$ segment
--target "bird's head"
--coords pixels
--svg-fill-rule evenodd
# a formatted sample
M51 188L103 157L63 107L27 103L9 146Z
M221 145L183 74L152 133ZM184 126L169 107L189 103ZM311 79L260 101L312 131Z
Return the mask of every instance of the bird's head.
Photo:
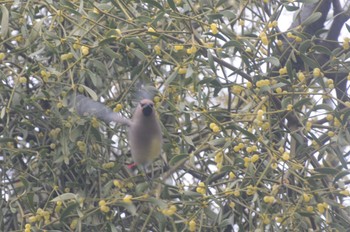
M154 110L154 104L151 100L147 99L144 99L139 102L141 103L139 103L142 110L143 115L147 117L151 115L152 115L152 114Z

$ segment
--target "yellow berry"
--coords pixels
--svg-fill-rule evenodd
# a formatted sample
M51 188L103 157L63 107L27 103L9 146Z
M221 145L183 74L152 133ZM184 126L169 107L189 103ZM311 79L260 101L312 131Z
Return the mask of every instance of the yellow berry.
M252 52L252 49L249 47L248 46L245 50L245 52L250 53Z
M304 193L303 194L303 199L305 202L309 202L311 199L312 195Z
M125 195L124 199L123 197L123 202L125 203L129 203L127 204L132 203L132 200L133 196L131 195Z
M182 75L180 74L186 74L187 72L187 68L185 67L182 67L178 68L178 74Z
M5 57L5 53L0 53L0 61L2 61Z
M192 220L188 223L189 227L189 231L191 231L192 232L196 230L196 222L193 220Z
M206 190L205 185L203 182L199 182L197 188L196 187L196 192L201 193L199 194L205 195L206 194Z
M149 27L148 30L148 32L157 32L153 29L155 28Z
M191 46L193 47L189 48L186 50L187 54L195 54L197 52L197 48L195 46Z
M32 216L28 218L28 221L31 223L38 221L37 220L36 216Z
M271 221L270 220L268 216L269 215L264 214L260 217L262 217L263 223L267 225L268 223L269 225Z
M302 82L305 80L305 74L304 76L303 72L299 71L297 75L299 81Z
M331 114L327 114L326 118L328 122L329 121L332 121L334 118L335 117Z
M282 159L285 161L288 161L290 158L290 156L288 152L284 152L282 155Z
M268 45L269 41L268 42L268 38L265 32L261 32L259 36L261 40L264 45Z
M175 45L174 48L176 51L183 50L184 48L184 46L182 45Z
M220 130L221 129L217 126L216 126L212 128L212 130L214 133L218 133Z
M252 156L251 161L252 162L254 163L259 160L259 155L256 154Z
M350 38L346 37L347 38L344 38L343 46L344 50L348 50L350 47L349 43L350 39Z
M250 185L248 187L247 185L247 190L246 191L247 195L252 195L256 193L257 189L257 187Z
M81 46L80 49L83 56L85 56L89 54L89 47L85 46Z
M295 38L295 36L290 32L288 32L287 35L288 38Z
M275 162L271 164L271 168L275 170L276 170L278 166L279 165Z
M19 78L19 83L23 84L27 82L27 78L22 76L20 77Z
M219 151L221 152L217 152L214 158L214 161L217 163L222 163L223 161L223 152Z
M319 68L315 68L313 71L313 76L318 77L319 77L323 74L321 74L321 70Z
M267 203L272 204L275 200L276 199L272 196L265 196L263 199L265 203Z
M218 31L217 24L213 23L211 25L210 23L210 28L211 30L214 35L218 33Z
M287 69L288 68L284 67L280 69L279 70L279 74L282 75L287 74Z
M71 53L65 53L67 54L62 54L60 58L62 60L60 61L65 61L73 58L73 54Z
M303 41L301 37L297 36L295 37L295 41L299 43Z
M282 89L283 88L279 87L275 89L276 93L280 93L278 94L282 93Z
M100 210L105 213L109 212L110 211L110 207L106 206L107 205L102 205L101 207L100 205Z
M113 182L114 186L118 188L122 188L123 186L123 182L119 180L114 180Z
M248 89L252 88L252 83L251 82L247 82L246 85L246 86ZM349 75L350 77L350 74Z
M261 40L263 45L268 45L269 43L268 38L266 37L262 37Z
M113 110L115 112L119 112L123 107L123 105L119 103L120 104L117 104Z
M332 131L328 131L327 135L330 137L332 137L336 134Z
M328 207L328 204L324 202L322 203L318 203L317 205L317 209L321 214L325 212L325 211Z
M209 125L210 129L212 129L217 126L215 123L210 123Z
M161 47L159 45L155 45L154 48L156 54L159 55L161 54Z

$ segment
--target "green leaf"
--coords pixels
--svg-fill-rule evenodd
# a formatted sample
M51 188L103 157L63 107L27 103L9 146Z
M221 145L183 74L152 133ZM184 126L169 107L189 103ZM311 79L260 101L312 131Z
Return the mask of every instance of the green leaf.
M134 204L130 203L120 203L120 205L126 209L131 215L136 216L137 214L137 209Z
M52 202L63 201L74 199L77 199L77 195L72 193L66 193L62 194L58 196L51 200Z
M3 5L2 3L1 8L2 15L1 22L1 29L0 34L2 39L5 39L7 37L9 26L9 12L4 3Z
M81 85L84 89L90 96L93 100L97 101L98 99L98 97L95 91L94 91L90 88L84 85Z
M346 176L350 175L350 170L343 170L339 172L335 175L333 182L334 183L336 183L341 179Z
M167 1L169 5L172 10L177 11L176 5L175 4L173 0L167 0Z
M315 68L319 68L319 67L318 63L314 62L316 61L308 57L303 54L300 54L300 56L304 63L309 67L313 69Z
M322 174L330 175L334 175L338 173L339 171L338 169L334 168L327 167L324 167L320 168L315 168L315 172L316 171Z
M281 65L279 59L275 57L268 57L263 59L265 60L265 61L272 64L273 65L277 67L279 67Z
M25 46L29 46L35 41L36 41L41 34L42 32L42 26L44 22L44 20L42 19L38 21L36 21L34 22L34 26L32 28L28 38L26 41L26 42Z
M312 105L312 99L308 98L302 98L302 99L298 101L298 102L293 105L294 108L304 107L302 106L306 105Z
M314 12L314 13L310 15L307 19L302 22L302 25L305 26L306 26L315 22L319 19L321 18L322 14L321 12Z
M215 13L213 14L209 14L208 17L211 21L221 19L223 16L223 14L219 13Z
M102 46L107 44L111 44L113 41L113 43L116 42L116 37L107 37L109 38L104 38L100 41L99 42L99 46Z
M344 115L341 121L342 123L342 125L346 125L346 124L348 121L350 117L350 108L348 109L346 109L343 114Z
M317 104L319 105L315 105L312 110L314 111L321 110L329 111L333 111L332 107L328 104Z
M195 146L193 142L191 137L183 135L182 137L186 143L194 147Z
M227 42L221 47L224 48L233 47L242 48L243 46L241 43L235 40L232 40Z
M122 59L122 55L113 51L110 47L106 46L103 46L102 49L103 53L110 57L110 58L117 59Z
M147 59L146 55L139 50L137 49L132 49L131 52L142 61L145 61Z
M209 49L208 48L207 54L208 60L210 67L213 71L215 73L216 73L216 69L213 59L212 55Z
M186 75L185 73L185 78L188 78L192 76L194 72L192 66L193 65L189 65L187 68Z
M281 103L282 109L286 109L288 105L289 103L290 105L292 101L292 97L285 97L282 101Z
M299 50L301 54L307 53L312 44L311 40L306 40L302 42L299 47Z
M312 50L313 50L318 52L322 54L325 54L329 56L332 56L332 51L330 51L327 47L318 45L314 46L313 45Z
M0 143L14 142L18 141L14 139L13 138L5 137L0 137Z
M125 38L124 41L129 44L132 43L133 43L139 46L142 50L144 52L148 53L149 51L147 45L138 37L132 37L130 38ZM159 33L154 33L158 36L159 36Z
M114 224L110 222L108 222L107 225L109 227L109 231L112 232L118 232L118 230Z
M177 76L178 74L177 69L176 69L174 70L173 70L172 74L165 80L164 84L165 86L169 86L174 80Z
M187 154L179 154L181 155L177 155L173 157L172 158L169 162L170 165L174 165L178 163L184 159L188 159L189 157L189 155Z
M243 132L241 133L247 136L247 138L248 138L252 141L256 141L256 139L257 139L255 135L244 129L238 125L232 125L233 128L241 132Z
M163 11L164 9L157 1L151 0L143 0L143 2L147 3L151 6L153 6Z
M78 203L72 203L74 204L70 204L67 208L63 209L63 210L60 216L60 221L64 222L64 221L69 215L74 214L76 213L76 209L80 206L79 205Z
M226 142L226 138L217 138L219 139L215 139L208 142L208 144L212 145L213 146L221 146L225 144Z
M284 4L284 5L287 11L296 11L300 8L298 6L290 5L287 3Z

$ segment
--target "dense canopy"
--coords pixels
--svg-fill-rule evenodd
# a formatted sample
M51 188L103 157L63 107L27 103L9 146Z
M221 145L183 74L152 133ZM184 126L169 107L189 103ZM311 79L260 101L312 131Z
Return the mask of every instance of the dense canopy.
M344 231L350 227L350 181L349 177L350 111L349 87L350 73L350 27L347 23L350 17L350 4L346 1L312 0L286 1L270 0L232 1L182 0L104 0L98 1L68 0L5 0L0 3L0 129L1 231L254 231L258 230L283 231L287 230ZM97 118L79 116L69 103L71 96L80 93L100 102L129 119L144 89L150 93L161 121L164 140L162 156L167 160L158 159L146 173L153 181L148 181L141 170L133 170L125 127L117 124L106 124Z

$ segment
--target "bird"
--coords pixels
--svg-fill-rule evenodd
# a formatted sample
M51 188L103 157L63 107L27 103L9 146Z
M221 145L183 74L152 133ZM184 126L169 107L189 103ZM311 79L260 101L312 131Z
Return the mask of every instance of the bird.
M93 116L107 123L113 122L127 126L128 140L131 152L131 155L135 164L142 167L142 168L146 173L146 168L157 158L161 155L162 145L163 141L160 121L155 109L154 103L152 100L145 98L140 100L131 118L131 119L126 118L115 112L103 104L93 100L83 95L77 94L74 106L79 116Z

